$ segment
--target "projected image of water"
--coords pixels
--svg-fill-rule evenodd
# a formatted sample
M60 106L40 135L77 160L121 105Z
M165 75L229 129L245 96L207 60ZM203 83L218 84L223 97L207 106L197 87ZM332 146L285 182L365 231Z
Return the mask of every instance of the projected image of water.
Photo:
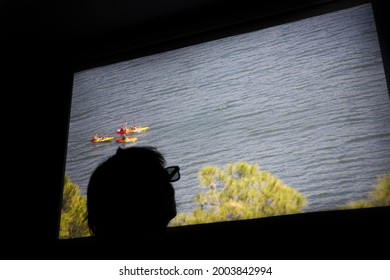
M96 166L115 153L118 147L149 145L157 147L164 154L168 165L180 165L182 178L175 184L178 212L192 212L195 195L200 192L198 173L201 168L210 165L220 167L240 161L256 164L305 196L307 200L306 212L337 209L349 202L366 198L373 189L379 176L390 172L390 101L372 9L368 4L244 34L79 72L74 77L73 91L65 172L84 194L91 174ZM90 143L94 133L120 137L114 132L127 120L128 125L149 126L149 131L135 135L139 139L134 143Z

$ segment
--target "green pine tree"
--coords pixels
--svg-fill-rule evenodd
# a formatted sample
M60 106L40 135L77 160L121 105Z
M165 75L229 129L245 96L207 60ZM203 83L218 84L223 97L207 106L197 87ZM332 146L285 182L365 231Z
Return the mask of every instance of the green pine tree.
M68 176L65 176L64 183L63 199L62 204L60 226L60 239L70 238L90 236L87 219L87 215L86 196L81 195L80 191L78 186L72 182Z
M390 173L379 177L377 181L377 183L373 191L371 192L366 200L362 200L348 203L343 209L366 208L373 207L390 206Z
M294 189L284 184L283 182L266 171L262 171L257 165L244 162L236 162L238 163L228 164L223 169L213 166L208 166L201 169L199 173L200 186L205 190L196 196L195 201L197 208L191 213L181 213L169 224L173 226L235 220L256 218L287 214L300 213L306 205L306 198Z

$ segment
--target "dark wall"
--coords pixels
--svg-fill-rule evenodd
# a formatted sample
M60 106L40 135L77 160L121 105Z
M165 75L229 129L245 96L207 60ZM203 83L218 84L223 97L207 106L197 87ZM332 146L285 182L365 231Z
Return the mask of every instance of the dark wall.
M37 3L10 1L4 2L2 12L3 43L2 50L2 76L3 96L7 96L3 103L3 123L11 134L10 141L4 144L3 158L6 163L2 200L2 240L8 249L2 250L2 258L59 258L64 244L56 242L57 236L67 127L72 77L69 70L75 65L82 67L91 64L90 59L100 58L99 63L124 58L125 50L132 49L134 54L140 49L155 50L155 43L169 41L159 45L162 49L173 45L190 43L192 39L205 40L209 36L215 36L213 28L222 28L220 34L242 30L241 23L248 27L248 20L265 26L286 20L294 19L297 11L311 14L320 12L327 5L337 7L340 3L348 5L351 1L298 1L261 1L256 4L241 0L240 4L227 1L205 1L177 9L165 16L155 14L126 21L115 18L116 8L107 20L108 25L104 25L103 3L99 20L90 15L87 21L83 16L83 10L86 14L92 9L88 1L82 1L83 5L71 1L57 2L45 1ZM232 258L244 258L249 245L262 252L259 258L288 258L296 256L322 258L324 252L338 252L343 257L365 257L357 248L368 250L370 259L383 245L384 226L389 217L389 208L343 212L336 212L282 217L246 222L188 227L172 230L169 235L175 244L174 248L184 256L191 258L190 251L183 250L182 241L195 251L202 244L214 245L216 249L207 254L212 258L226 258L226 248L237 254ZM386 24L389 20L384 15L384 8L380 7L380 17ZM225 239L234 240L225 247ZM379 29L382 33L388 35L387 29ZM352 238L359 244L356 248ZM93 1L98 8L98 1Z

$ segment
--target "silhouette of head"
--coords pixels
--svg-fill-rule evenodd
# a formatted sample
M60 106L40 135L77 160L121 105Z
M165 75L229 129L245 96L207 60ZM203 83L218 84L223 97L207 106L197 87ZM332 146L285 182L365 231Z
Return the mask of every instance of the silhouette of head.
M176 207L173 188L170 182L172 181L168 172L165 168L165 160L161 153L152 147L141 147L137 146L124 149L118 148L117 152L97 167L90 178L87 194L88 222L91 233L97 237L126 238L133 236L142 237L149 237L158 236L164 233L170 220L176 216Z

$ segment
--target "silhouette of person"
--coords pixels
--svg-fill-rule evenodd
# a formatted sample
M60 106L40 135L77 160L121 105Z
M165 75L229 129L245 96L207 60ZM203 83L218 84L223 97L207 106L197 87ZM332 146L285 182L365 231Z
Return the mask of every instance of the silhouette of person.
M123 242L135 242L141 240L160 240L165 234L168 223L176 216L175 192L171 183L180 179L179 166L165 167L165 160L163 156L156 148L148 146L136 146L125 148L118 148L115 154L110 157L96 168L91 176L88 186L87 195L88 224L92 235L99 241L106 241L110 243L118 241Z

